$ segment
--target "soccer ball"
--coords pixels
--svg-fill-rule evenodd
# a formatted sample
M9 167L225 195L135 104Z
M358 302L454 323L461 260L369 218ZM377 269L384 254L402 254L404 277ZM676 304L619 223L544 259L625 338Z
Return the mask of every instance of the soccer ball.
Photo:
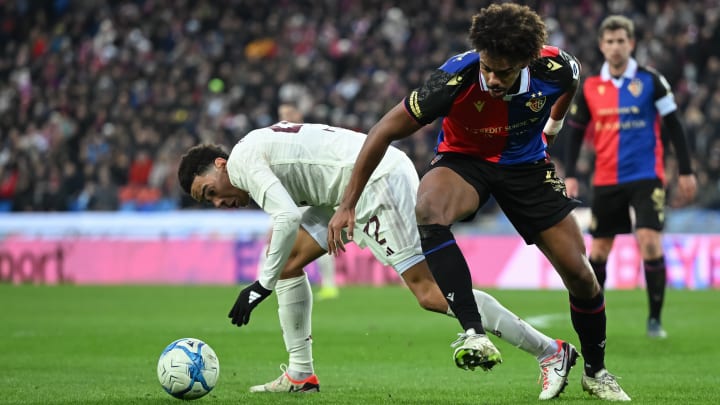
M165 391L176 398L188 400L200 398L210 392L216 384L219 374L219 360L212 348L201 340L193 338L183 338L170 343L162 352L159 359L157 369L157 375L160 382Z

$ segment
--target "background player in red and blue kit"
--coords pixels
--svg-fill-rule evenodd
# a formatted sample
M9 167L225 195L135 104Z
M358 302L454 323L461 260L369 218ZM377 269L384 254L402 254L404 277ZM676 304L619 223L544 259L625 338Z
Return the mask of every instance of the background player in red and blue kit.
M484 332L472 293L472 282L467 264L450 229L452 224L472 217L492 196L528 244L536 244L557 270L569 291L572 323L579 337L585 364L582 386L585 390L603 399L626 401L630 399L605 367L606 316L603 292L587 260L583 237L572 211L579 203L565 195L565 187L547 156L547 144L559 131L579 81L580 66L574 57L556 48L544 46L547 34L542 19L528 7L509 3L486 7L473 17L469 38L474 50L453 57L431 74L427 81L386 114L371 130L359 155L341 204L329 224L328 243L332 254L342 247L341 229L347 228L349 237L354 226L355 206L371 174L392 141L408 136L438 118L443 121L435 158L419 185L416 213L423 250L433 275L469 338ZM556 372L567 373L577 355L571 351L559 351L562 361Z
M668 82L656 71L640 66L631 56L634 46L634 27L631 20L622 16L610 16L603 21L599 30L599 47L605 58L600 74L586 79L576 96L563 135L568 137L567 176L565 180L569 197L577 197L579 184L575 177L575 167L586 128L591 125L596 156L593 184L592 222L590 228L593 238L590 255L590 262L601 285L605 284L607 259L612 248L615 235L632 232L630 206L635 210L635 234L641 251L649 301L648 336L662 339L667 335L661 325L661 313L666 285L666 269L661 237L665 219L664 152L660 132L660 120L665 125L677 157L679 170L678 187L682 198L690 202L696 194L696 180L692 172L684 131L678 119L677 108Z

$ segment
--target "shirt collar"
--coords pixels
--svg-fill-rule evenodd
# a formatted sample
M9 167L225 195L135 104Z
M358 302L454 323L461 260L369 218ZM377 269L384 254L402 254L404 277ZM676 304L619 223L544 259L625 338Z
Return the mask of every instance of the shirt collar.
M630 79L634 78L637 72L638 67L638 63L635 59L631 57L628 62L626 69L623 73L621 77ZM614 79L610 74L609 65L606 61L602 66L600 74L602 80L606 81Z

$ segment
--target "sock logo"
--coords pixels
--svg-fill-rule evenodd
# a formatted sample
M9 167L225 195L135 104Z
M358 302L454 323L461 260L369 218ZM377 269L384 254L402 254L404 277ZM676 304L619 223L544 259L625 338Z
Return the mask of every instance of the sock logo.
M251 304L256 300L262 296L258 293L254 291L251 291L249 295L249 298L248 303Z
M454 302L454 292L451 292L447 294L446 299L451 302Z

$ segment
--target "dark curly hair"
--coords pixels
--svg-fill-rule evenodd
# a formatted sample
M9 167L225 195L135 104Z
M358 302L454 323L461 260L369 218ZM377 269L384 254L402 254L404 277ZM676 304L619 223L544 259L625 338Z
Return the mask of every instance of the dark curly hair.
M182 156L178 169L178 176L179 182L182 188L186 193L190 194L192 184L196 176L205 172L214 162L217 157L221 158L228 159L229 155L220 145L203 144L192 147Z
M512 3L505 3L500 5L494 4L482 9L479 13L473 16L468 38L475 51L486 52L493 56L505 59L509 62L527 65L533 60L539 57L541 50L547 39L547 34L545 24L539 15L528 7Z

